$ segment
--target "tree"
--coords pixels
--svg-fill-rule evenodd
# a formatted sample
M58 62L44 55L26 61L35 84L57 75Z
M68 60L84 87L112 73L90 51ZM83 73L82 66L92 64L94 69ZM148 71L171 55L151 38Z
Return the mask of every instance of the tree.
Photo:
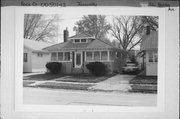
M120 48L128 52L132 49L142 41L142 37L144 34L146 30L145 29L145 25L150 24L151 24L151 28L154 30L157 30L159 24L153 21L157 21L152 17L148 17L134 16L120 16L118 17L114 17L113 20L113 24L111 26L111 35L116 38L119 42Z
M149 25L151 30L156 31L158 30L158 16L142 16L141 18L143 22L145 22Z
M52 39L56 37L57 37L58 33L58 26L57 24L60 20L58 15L50 15L34 14L25 14L24 19L24 38L26 39L30 39L40 41L38 40L46 41L47 38Z
M87 16L83 16L82 20L80 20L76 22L76 26L72 29L77 33L75 34L83 33L87 33L93 36L95 36L95 38L100 39L101 39L106 37L106 32L107 34L110 29L110 24L108 24L106 20L106 16L104 15L89 15Z

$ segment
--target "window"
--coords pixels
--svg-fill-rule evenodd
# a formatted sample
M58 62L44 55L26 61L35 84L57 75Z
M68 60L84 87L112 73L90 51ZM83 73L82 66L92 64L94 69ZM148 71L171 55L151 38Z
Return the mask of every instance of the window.
M41 53L37 53L38 58L39 57L43 57L43 54Z
M51 59L52 61L56 61L57 59L57 53L56 52L52 52L51 55Z
M158 62L158 55L156 51L154 54L154 62Z
M101 51L101 60L107 60L108 59L107 52L108 51Z
M80 39L75 39L74 42L76 43L80 43Z
M58 52L58 61L63 61L63 52Z
M114 60L116 55L117 54L113 51L110 51L110 60Z
M91 52L86 52L86 61L91 61L93 58L93 53Z
M24 53L24 62L25 62L29 61L26 59L28 58L28 54L26 53Z
M66 61L70 61L70 52L65 52L64 57L65 62Z
M153 62L153 52L149 52L149 56L148 54L149 58L149 62Z
M86 39L81 39L81 43L86 43Z
M149 60L148 58L149 62L158 62L158 56L157 51L150 51L148 54L148 55Z
M94 60L100 60L100 52L99 51L95 51L94 54Z
M57 52L52 52L51 55L51 61L70 61L70 52L61 52L55 53Z
M92 42L93 39L88 39L87 42Z

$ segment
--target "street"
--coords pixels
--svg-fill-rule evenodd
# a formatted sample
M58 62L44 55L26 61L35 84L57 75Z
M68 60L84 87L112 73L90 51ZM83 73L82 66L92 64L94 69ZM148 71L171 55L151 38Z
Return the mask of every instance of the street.
M120 106L156 106L157 98L157 94L152 94L134 93L106 92L90 92L86 91L70 90L55 89L37 88L29 88L25 87L27 88L23 88L23 103L26 104L35 104L54 105L101 105Z

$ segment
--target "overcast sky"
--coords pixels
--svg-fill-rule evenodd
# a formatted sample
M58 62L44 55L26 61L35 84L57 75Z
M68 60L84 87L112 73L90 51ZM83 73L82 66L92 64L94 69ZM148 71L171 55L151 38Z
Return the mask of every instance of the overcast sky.
M63 30L65 30L67 28L69 32L69 36L71 36L75 35L75 31L73 31L73 27L74 27L76 22L82 19L83 15L87 15L88 14L84 14L78 13L80 14L64 14L60 15L60 19L62 19L59 23L59 35L58 42L63 42ZM110 15L106 15L106 20L110 23L112 23L112 17L114 16ZM115 40L114 36L113 38L110 34L108 35L107 35L110 41ZM139 45L135 47L135 49L139 49Z

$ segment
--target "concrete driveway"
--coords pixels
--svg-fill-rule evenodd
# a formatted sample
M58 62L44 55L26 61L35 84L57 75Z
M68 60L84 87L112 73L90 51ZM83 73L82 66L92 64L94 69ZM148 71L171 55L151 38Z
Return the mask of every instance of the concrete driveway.
M95 90L99 91L97 90L110 91L119 91L126 92L131 89L131 87L129 83L130 80L136 76L134 75L129 75L120 74L116 75L104 81L97 83L95 86L89 87L89 90Z

